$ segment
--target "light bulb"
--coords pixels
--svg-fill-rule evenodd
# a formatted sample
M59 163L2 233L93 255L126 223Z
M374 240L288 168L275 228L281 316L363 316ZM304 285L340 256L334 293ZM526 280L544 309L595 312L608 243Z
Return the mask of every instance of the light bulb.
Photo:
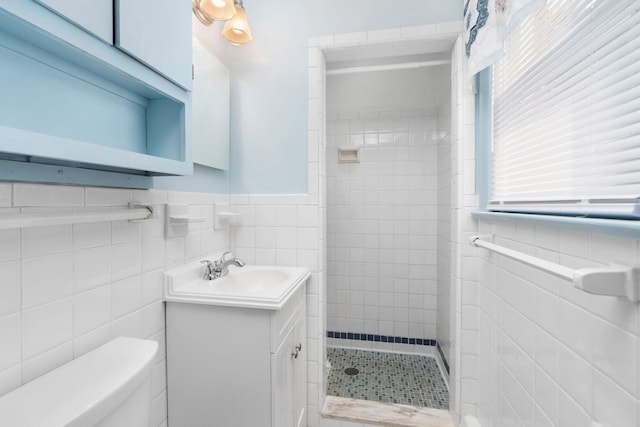
M209 17L214 20L228 20L234 17L236 13L236 9L233 0L200 0L199 6L201 11Z

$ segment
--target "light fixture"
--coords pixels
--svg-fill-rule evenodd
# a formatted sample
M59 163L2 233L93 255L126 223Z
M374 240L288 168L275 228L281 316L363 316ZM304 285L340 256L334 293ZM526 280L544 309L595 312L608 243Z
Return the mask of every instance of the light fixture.
M222 32L222 36L228 41L233 44L239 45L248 43L252 41L252 34L247 19L246 11L243 6L242 0L235 0L236 15L231 20L227 21Z
M222 32L222 36L228 41L233 44L239 45L248 43L252 41L252 36L247 19L246 11L243 6L242 0L192 0L192 10L194 14L203 25L208 26L217 20L222 21L227 21Z
M206 15L213 20L220 20L225 21L230 19L234 17L236 13L235 5L234 4L234 0L199 0L199 9Z

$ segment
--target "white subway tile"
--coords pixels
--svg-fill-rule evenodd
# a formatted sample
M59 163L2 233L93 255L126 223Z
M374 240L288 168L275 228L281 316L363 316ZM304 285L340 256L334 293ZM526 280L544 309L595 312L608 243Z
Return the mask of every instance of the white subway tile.
M160 268L164 267L165 257L165 248L164 239L160 238L153 239L148 239L142 240L141 246L142 250L141 261L142 272L145 273Z
M136 338L145 338L142 333L142 318L140 309L113 321L112 326L112 337L114 338L122 336Z
M235 232L235 242L236 246L241 247L257 247L257 231L255 227L239 227Z
M0 183L0 207L11 207L12 205L12 184L8 183Z
M94 248L79 250L74 253L74 282L76 292L80 292L103 285L110 282L111 278L111 250L110 246L103 246Z
M47 255L63 252L71 251L73 248L72 226L68 225L50 226L44 227L26 228L22 230L22 257L28 257Z
M79 249L107 245L111 243L111 222L98 222L100 223L78 224L73 224L73 232L74 248Z
M255 205L255 226L268 226L272 227L276 225L276 207L273 205Z
M3 349L0 353L0 371L3 371L20 362L21 358L21 322L19 313L1 318L0 319L0 340Z
M297 228L297 248L302 249L306 249L317 250L319 246L318 228Z
M128 206L128 204L132 202L132 190L116 188L92 187L85 187L85 202L86 206Z
M111 337L111 324L108 323L88 333L74 338L74 357L76 358L110 341Z
M256 226L256 206L250 205L236 205L233 207L233 211L241 215L240 221L242 226Z
M185 261L192 260L196 258L200 258L203 253L202 246L202 236L201 232L191 232L186 235L184 239L185 245Z
M288 227L276 227L276 249L295 249L297 244L297 232L296 228Z
M142 234L142 239L146 239L159 238L164 237L164 207L160 205L154 205L153 208L153 213L151 217L141 222Z
M592 341L590 331L590 316L588 312L567 302L563 301L560 304L560 317L559 340L572 349L585 359L591 360L591 352L595 343Z
M275 264L279 266L297 266L297 255L295 249L276 249Z
M256 248L262 248L264 249L275 248L276 236L276 227L255 227L255 244Z
M167 192L163 191L151 190L133 190L132 197L132 202L137 205L146 205L150 206L157 205L162 205L167 203L168 196Z
M592 418L598 421L599 424L605 426L637 426L639 422L637 411L638 400L618 386L616 384L596 370L593 374L593 403Z
M19 311L21 306L20 263L17 261L13 261L0 264L0 317L15 313Z
M275 249L263 249L257 248L255 251L255 263L259 265L276 265L276 253Z
M165 326L165 320L164 301L159 301L146 306L142 310L142 333L144 337L149 337L163 330Z
M0 261L5 261L18 259L20 257L21 249L21 234L19 229L15 229L13 230L0 230Z
M142 224L138 222L133 222L125 220L123 221L112 221L112 243L115 244L136 241L140 240L142 236Z
M13 206L18 207L25 207L64 206L84 206L84 187L78 187L34 184L18 183L14 183L13 200Z
M10 368L0 371L0 395L4 395L6 393L15 389L21 385L21 365L17 364Z
M591 333L591 341L593 345L593 365L600 370L608 377L621 387L625 389L630 393L636 395L638 392L638 340L637 336L629 333L607 322L592 316L589 323L589 329Z
M73 257L72 253L61 254L34 258L29 258L22 261L22 270L21 274L22 280L22 308L26 309L51 302L72 295L73 291Z
M294 205L280 205L276 207L276 226L283 227L295 227L297 224L297 207Z
M546 371L554 380L558 381L559 369L559 344L557 340L537 327L535 336L536 350L535 359L538 365Z
M22 312L22 359L28 359L34 357L39 354L72 339L73 335L73 298L70 297L59 300L55 302Z
M167 399L166 390L152 400L151 405L149 409L149 426L158 426L165 421L167 412Z
M110 285L106 285L82 293L76 294L74 302L74 336L80 336L105 324L111 320L111 289Z
M164 295L164 282L163 269L158 269L142 274L142 304L147 305L162 300Z
M138 241L127 243L115 244L111 246L111 258L112 280L118 280L137 275L141 273L141 242Z
M43 353L22 363L22 379L24 383L31 381L44 374L72 360L73 358L73 345L72 341L67 341L61 345Z
M142 281L141 276L135 276L130 278L115 282L112 285L112 293L111 297L112 315L114 319L119 318L141 308L142 304Z
M165 266L168 267L178 265L183 263L185 259L185 237L177 237L175 238L170 238L165 240Z
M588 362L566 347L560 344L559 349L559 383L562 387L585 411L591 412L593 379L592 369Z

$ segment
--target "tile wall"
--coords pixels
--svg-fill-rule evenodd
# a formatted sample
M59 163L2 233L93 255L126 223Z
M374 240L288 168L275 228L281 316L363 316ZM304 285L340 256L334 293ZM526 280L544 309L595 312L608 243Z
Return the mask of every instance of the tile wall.
M323 291L324 263L323 259L324 247L323 229L318 206L319 197L316 189L316 194L294 195L230 195L231 210L241 215L230 231L230 245L236 256L251 264L307 267L312 271L307 286L307 341L306 345L308 394L308 426L318 425L321 393L324 388L321 347L323 347Z
M472 76L467 74L464 59L464 44L459 36L452 50L451 79L452 98L451 113L451 161L451 235L449 303L450 310L448 354L450 369L450 382L451 411L457 421L464 415L475 414L477 395L477 378L473 368L476 362L476 308L477 253L469 244L469 237L477 233L477 221L470 215L478 206L475 184L475 99Z
M478 360L477 364L478 388L478 415L482 425L591 426L640 426L640 306L621 298L591 295L576 289L569 283L536 269L479 249L481 255L477 300ZM630 239L507 222L480 221L480 233L493 235L497 244L573 268L583 268L615 262L631 265L640 265L640 241Z
M452 278L451 274L452 268L452 242L453 238L452 221L452 167L451 126L451 97L440 93L439 98L443 100L438 109L438 118L441 128L438 138L437 157L438 166L437 219L437 290L438 298L436 328L436 339L442 353L443 365L447 366L451 358L450 352L451 346L451 294ZM451 93L450 88L442 84L439 90ZM450 79L451 69L441 70ZM449 376L445 369L444 375Z
M437 109L329 114L327 137L327 329L332 331L386 335L435 340L437 296L436 272L438 175L437 165L438 120ZM338 150L342 147L360 147L360 163L338 163Z
M150 426L166 426L166 378L163 289L163 270L199 258L203 255L221 251L229 246L227 230L214 231L214 204L228 204L228 196L89 187L54 186L3 182L0 186L0 213L21 212L100 210L126 206L131 203L154 206L154 218L139 222L122 221L17 229L0 231L0 388L1 395L65 363L118 336L127 336L157 340L160 344L152 379L153 398ZM205 223L191 225L186 237L164 239L164 216L163 207L165 203L188 204L194 216L205 216Z

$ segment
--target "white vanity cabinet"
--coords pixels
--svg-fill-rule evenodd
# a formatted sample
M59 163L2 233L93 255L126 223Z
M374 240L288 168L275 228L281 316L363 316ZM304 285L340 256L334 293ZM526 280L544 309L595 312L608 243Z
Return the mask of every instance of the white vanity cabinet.
M175 302L167 301L167 344L168 410L170 427L306 427L306 292L304 282L290 296L281 309L270 309Z

